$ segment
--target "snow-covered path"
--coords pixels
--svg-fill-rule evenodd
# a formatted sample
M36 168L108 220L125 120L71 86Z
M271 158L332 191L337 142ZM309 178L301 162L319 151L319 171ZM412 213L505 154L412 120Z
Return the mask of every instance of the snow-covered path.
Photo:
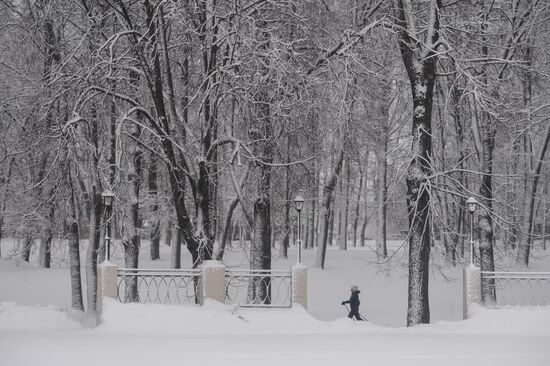
M0 352L2 365L13 366L49 365L53 366L142 365L171 365L184 364L207 365L259 365L265 366L312 365L475 365L546 366L550 364L550 309L510 310L477 310L472 320L457 322L439 322L435 324L410 328L391 328L341 319L330 322L318 321L307 314L303 309L269 310L234 309L217 303L210 303L203 307L126 304L111 302L107 304L105 323L96 328L85 328L69 314L52 307L22 306L3 302L0 307Z
M54 366L129 365L138 366L190 364L197 365L313 365L457 365L515 365L545 366L550 365L549 338L532 336L505 336L414 334L365 334L241 335L224 336L212 335L159 337L150 335L117 335L101 336L90 332L32 333L13 333L1 343L2 365L50 365Z

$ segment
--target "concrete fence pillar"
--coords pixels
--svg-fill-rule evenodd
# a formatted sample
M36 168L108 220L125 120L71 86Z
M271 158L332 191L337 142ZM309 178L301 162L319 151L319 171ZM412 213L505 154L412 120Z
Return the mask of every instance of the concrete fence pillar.
M225 301L225 266L220 261L214 260L207 260L201 265L202 275L199 285L198 294L200 304L203 305L205 299L212 299L224 303Z
M481 272L480 268L472 264L467 267L463 269L463 319L468 319L471 314L471 305L475 303L475 304L482 305L481 290Z
M115 299L117 296L117 278L118 266L106 260L97 266L97 274L96 319L98 324L102 322L103 318L103 303L105 298L107 297Z
M302 264L295 264L292 268L292 304L298 304L302 306L307 310L307 287L308 289L307 280L307 267Z

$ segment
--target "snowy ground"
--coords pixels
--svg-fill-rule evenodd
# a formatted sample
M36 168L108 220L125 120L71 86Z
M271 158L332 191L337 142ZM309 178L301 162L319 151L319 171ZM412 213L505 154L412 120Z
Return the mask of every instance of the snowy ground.
M27 365L153 365L193 363L205 365L331 365L337 364L400 365L530 365L550 365L550 308L493 310L477 309L472 319L462 322L461 286L460 269L441 269L434 258L430 286L432 325L404 328L406 307L406 267L399 260L380 265L371 250L353 250L342 252L334 250L328 253L326 271L310 270L309 313L300 308L285 310L238 309L215 303L208 303L203 307L107 303L104 324L96 328L84 327L79 316L67 311L70 297L68 271L63 268L45 270L14 260L0 259L0 364L8 366ZM349 297L349 284L357 284L361 289L362 311L371 321L367 323L353 322L345 318L339 301ZM144 247L140 267L166 267L168 256L166 247L161 254L163 261L147 262L148 248ZM229 252L225 263L229 266L245 266L246 260L239 249ZM550 271L548 257L544 253L534 262L533 269ZM288 268L294 261L292 252L290 259L275 261L274 268ZM304 251L304 263L312 264L313 251ZM64 266L60 258L57 266ZM3 244L3 254L8 252Z
M343 319L327 322L314 319L302 309L272 310L233 309L224 305L210 303L203 307L123 304L112 302L107 305L104 324L94 329L87 329L70 315L52 307L23 306L2 302L0 314L0 352L2 365L81 365L156 365L171 364L234 365L360 365L520 365L550 365L550 309L488 311L480 308L472 320L457 322L440 322L432 325L412 328L390 328Z

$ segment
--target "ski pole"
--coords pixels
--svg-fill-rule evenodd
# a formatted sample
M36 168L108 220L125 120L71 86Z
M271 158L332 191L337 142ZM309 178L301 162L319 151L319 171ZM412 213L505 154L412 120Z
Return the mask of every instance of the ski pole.
M368 321L368 319L362 315L363 314L358 313L361 318L362 319L364 320L362 321ZM348 304L342 304L345 306L348 313L349 315L350 310L347 305ZM353 320L355 320L354 318Z

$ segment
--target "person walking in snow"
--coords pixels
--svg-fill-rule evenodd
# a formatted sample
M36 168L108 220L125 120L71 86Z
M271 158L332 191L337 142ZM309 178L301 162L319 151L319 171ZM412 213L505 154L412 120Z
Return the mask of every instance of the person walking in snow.
M360 292L357 286L353 285L352 287L351 285L351 295L349 300L345 301L342 302L341 305L350 304L350 311L348 317L348 318L352 319L355 315L356 320L363 321L363 318L360 316L359 311L360 301L358 296Z

